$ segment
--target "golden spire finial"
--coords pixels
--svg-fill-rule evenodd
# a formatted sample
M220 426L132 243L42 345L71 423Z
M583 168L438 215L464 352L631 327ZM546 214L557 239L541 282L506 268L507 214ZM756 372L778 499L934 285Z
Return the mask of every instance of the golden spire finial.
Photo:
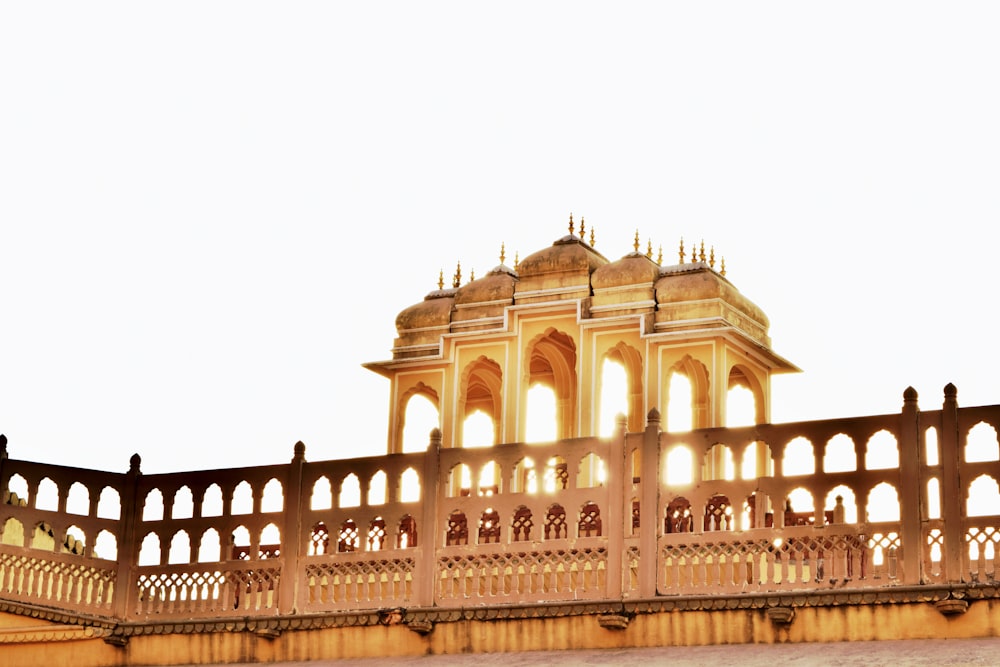
M443 268L439 270L438 288L439 290L443 289L444 284L443 275Z
M455 273L453 277L453 287L456 288L460 287L461 283L461 267L460 260L457 264Z
M704 242L702 239L700 246L700 260L701 262L705 262L706 258L704 246Z
M722 257L721 262L721 268L720 275L724 277L725 277L726 273L726 268L725 259L726 258Z
M500 254L499 258L500 260L500 264L503 265L505 260L505 244L502 242Z
M657 265L662 265L663 256L662 245L661 243L658 248L658 254L657 259L656 261Z
M585 240L585 220L583 216L581 216L580 223L580 236L581 240Z
M474 269L470 270L470 275L469 282L471 282L475 280L475 276Z
M649 239L648 238L647 245L646 257L650 259L652 258L652 248L651 239Z
M572 213L570 213L569 220L569 234L572 235L574 234L574 224L573 217Z
M638 230L636 229L634 238L634 242L633 246L634 248L634 252L638 252L640 246Z
M685 264L685 259L684 244L683 237L681 237L679 246L679 250L678 254L679 258L679 264Z
M590 234L590 238L589 243L591 247L595 247L595 232L593 227L591 227Z
M518 251L515 251L514 270L516 271L518 270L519 262L519 255Z
M710 250L709 261L710 268L714 269L715 265L715 257L714 246L711 246Z

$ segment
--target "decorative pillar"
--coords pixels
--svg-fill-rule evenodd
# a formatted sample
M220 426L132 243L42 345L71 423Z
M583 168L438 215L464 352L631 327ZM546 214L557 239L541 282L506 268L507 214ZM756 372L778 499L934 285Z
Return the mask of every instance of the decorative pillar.
M414 596L417 607L431 607L434 603L434 590L436 579L436 549L440 538L437 523L439 500L444 491L440 478L440 453L442 445L442 432L438 427L431 431L429 445L424 455L424 462L421 483L421 493L422 509L420 522L417 526L417 550L414 578Z
M923 517L921 497L923 493L921 472L925 455L916 390L909 386L904 392L904 399L899 427L899 457L900 483L899 500L901 515L901 539L903 571L901 582L905 584L920 584L923 576L922 521Z
M284 488L285 505L282 532L280 557L282 564L281 581L279 590L278 609L280 614L292 614L298 611L300 591L307 583L304 574L299 571L304 542L302 520L303 490L302 486L303 470L305 463L305 445L300 441L294 445L294 454L288 468Z
M615 520L602 524L607 527L608 549L607 575L606 579L607 593L606 597L610 600L621 598L623 589L623 578L626 572L623 567L624 557L624 535L631 530L631 490L632 486L631 471L625 472L625 444L627 425L626 415L618 414L615 431L608 450L608 463L607 478L609 486L607 516Z
M136 452L130 459L130 465L120 492L120 507L118 559L112 606L112 613L115 618L126 621L131 612L132 594L136 587L135 570L138 564L140 545L136 541L140 531L141 510L138 494L138 485L141 474L141 457ZM164 549L161 544L161 563L163 558Z
M656 596L659 561L658 546L658 536L660 531L659 494L660 485L659 466L660 412L654 408L649 411L641 449L640 552L639 577L639 592L641 598L651 598Z
M963 512L962 501L963 495L960 482L959 466L962 456L958 423L957 387L950 383L943 388L945 397L942 409L940 440L941 464L942 516L944 528L944 546L945 572L948 583L961 583L964 557Z

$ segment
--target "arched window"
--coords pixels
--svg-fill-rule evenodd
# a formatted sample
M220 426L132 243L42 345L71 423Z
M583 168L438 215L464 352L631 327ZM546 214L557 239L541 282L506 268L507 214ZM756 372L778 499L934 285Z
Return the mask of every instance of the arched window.
M367 539L367 551L378 551L385 548L386 532L386 524L384 519L380 516L376 516L369 524Z
M276 478L272 478L266 484L263 489L263 493L261 501L261 513L267 513L282 512L284 508L284 500L282 484Z
M342 481L340 492L338 498L338 508L348 508L359 507L361 503L361 495L360 482L358 476L352 472Z
M220 562L222 557L220 536L217 530L213 528L208 528L202 535L199 544L197 562Z
M599 433L601 437L610 437L614 432L617 425L618 415L628 415L628 377L624 365L620 362L606 357L602 365L600 381L600 416Z
M163 513L164 509L162 492L158 489L153 489L147 493L143 507L142 521L157 521L163 519Z
M693 396L691 380L684 374L675 372L671 374L669 385L669 400L666 413L666 431L674 433L689 432L693 427Z
M599 506L593 502L586 502L581 509L578 522L578 533L579 537L600 537L602 534L602 524Z
M100 493L97 509L97 517L112 520L119 520L121 513L121 506L119 494L117 490L109 486L105 486Z
M548 442L556 440L558 432L556 398L555 392L548 386L541 384L536 384L529 388L527 395L528 411L525 440L529 442Z
M262 530L260 536L258 557L261 559L275 558L280 556L281 552L281 542L280 531L274 523L268 523Z
M672 486L684 486L692 484L694 479L693 470L693 459L691 450L684 446L680 445L675 447L668 452L666 459L666 466L665 470L666 478L666 484Z
M160 564L161 558L161 548L159 536L155 533L151 532L146 535L142 541L138 561L138 566L155 566Z
M223 512L223 496L221 488L217 483L212 483L206 490L203 497L201 509L201 517L215 517L222 516Z
M194 507L193 494L190 488L185 485L180 488L174 495L173 502L171 509L171 519L187 519L193 517L193 511Z
M872 488L868 497L867 506L868 522L891 522L900 520L900 509L897 491L892 485L883 482Z
M191 562L191 548L190 537L186 531L182 530L174 534L171 540L168 555L168 564L179 564Z
M8 479L7 486L8 494L14 494L9 496L4 500L9 504L22 504L26 506L30 500L27 482L21 475L16 473Z
M499 514L494 508L487 508L482 514L479 521L478 532L478 543L482 544L493 543L498 543L500 540L500 519Z
M782 462L782 475L787 476L812 475L815 471L815 462L813 446L809 440L801 436L793 439L787 444Z
M22 547L24 546L24 528L22 523L15 518L11 517L6 520L3 526L2 538L0 538L0 543L7 545Z
M899 458L897 440L891 433L885 430L881 430L873 435L868 441L865 459L865 467L869 470L895 468L899 466Z
M401 502L419 502L421 495L421 488L419 474L412 468L407 468L402 474L400 479L401 497Z
M464 545L468 544L468 524L466 516L462 511L454 511L449 516L446 534L446 546Z
M417 528L415 519L410 515L405 515L400 522L397 537L397 547L402 549L418 547L417 536Z
M329 479L325 476L321 476L313 485L310 503L310 508L315 511L318 510L326 510L332 508L332 488Z
M969 485L966 506L966 515L970 517L995 515L1000 514L1000 489L996 480L989 475L983 474L978 477Z
M543 531L545 540L566 538L568 534L566 522L566 513L564 508L560 505L554 503L547 511L545 523Z
M253 490L249 482L243 480L235 488L232 495L231 510L231 515L241 515L252 514L254 507Z
M313 526L311 531L307 554L311 556L314 555L321 555L329 553L329 531L325 523L319 522Z
M511 528L512 532L512 541L529 541L530 537L531 529L533 525L531 510L522 505L516 508L513 519Z
M367 504L373 506L384 505L387 500L387 476L385 472L380 470L373 475L369 482L369 487L367 497Z
M845 434L841 433L832 437L826 444L823 461L823 469L825 473L847 472L856 471L857 461L855 447L853 440Z
M349 519L341 524L338 540L338 552L343 553L354 552L358 550L359 546L359 532L356 524L353 520Z
M440 428L440 419L437 406L425 395L416 392L406 402L404 412L404 427L402 431L402 452L422 452L426 450L429 444L431 431L436 428Z
M117 547L117 539L115 535L107 530L101 530L94 542L94 547L92 555L96 558L108 560L116 561L118 556Z
M85 516L89 514L90 496L89 492L86 486L79 482L74 482L70 487L68 492L66 509L67 513Z
M975 462L987 462L1000 460L1000 446L998 446L997 432L993 427L983 422L979 422L968 432L965 449L965 461L970 463Z
M35 498L35 508L40 510L53 511L58 511L59 495L59 489L53 480L46 477L40 481Z

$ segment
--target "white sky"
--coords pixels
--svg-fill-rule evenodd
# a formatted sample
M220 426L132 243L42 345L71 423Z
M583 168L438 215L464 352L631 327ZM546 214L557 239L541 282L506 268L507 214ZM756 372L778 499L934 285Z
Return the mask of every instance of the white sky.
M872 2L550 3L4 2L0 7L0 424L14 458L124 471L137 451L147 472L286 462L301 438L311 461L385 452L388 383L359 364L389 358L396 314L435 288L439 269L449 278L457 262L481 275L498 262L500 244L523 257L564 235L569 212L596 228L597 249L613 260L629 252L636 228L673 262L679 236L716 245L736 286L769 314L774 349L806 371L774 381L774 421L896 412L907 384L919 390L923 409L939 408L943 384L956 383L961 405L996 404L996 225L1000 217L1000 4L993 2Z

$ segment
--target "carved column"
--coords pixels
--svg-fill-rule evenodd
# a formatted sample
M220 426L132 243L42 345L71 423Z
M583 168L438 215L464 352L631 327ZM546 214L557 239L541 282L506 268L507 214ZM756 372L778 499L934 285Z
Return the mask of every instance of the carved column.
M138 485L141 474L140 468L141 458L137 453L130 458L130 465L120 492L120 523L117 566L112 613L115 618L125 620L129 617L136 584L135 568L137 567L140 547L136 540L140 532L141 509L138 494Z
M299 607L300 591L306 584L306 578L300 568L304 539L302 521L303 490L302 485L303 471L305 463L305 445L300 441L294 445L294 455L289 466L285 481L285 501L280 560L283 564L279 592L278 609L281 614L296 613Z
M962 493L959 471L959 463L962 457L958 420L957 388L950 383L944 388L945 398L942 410L940 442L941 462L942 517L944 521L944 547L945 571L948 582L957 583L962 581L964 547Z
M923 505L921 498L924 492L921 473L925 456L916 391L911 386L904 391L904 401L899 428L900 493L899 500L901 515L901 543L903 568L902 583L917 584L921 582L923 574L923 554L922 533Z
M439 499L444 490L440 478L440 452L442 445L442 434L440 429L434 428L430 435L430 442L424 456L421 484L421 495L422 509L420 522L417 526L416 570L414 574L414 594L417 607L429 607L434 605L434 588L436 580L436 547L440 538L436 519L438 513Z
M608 452L608 466L607 477L609 485L607 516L614 520L605 522L608 545L607 577L606 582L608 599L618 599L622 596L624 571L623 567L624 557L624 535L631 530L631 504L632 472L625 472L625 438L627 424L625 415L619 415L614 434Z
M659 454L660 412L654 407L648 414L641 452L641 477L639 590L641 598L651 598L656 595L659 561L657 545L661 516L659 510Z

